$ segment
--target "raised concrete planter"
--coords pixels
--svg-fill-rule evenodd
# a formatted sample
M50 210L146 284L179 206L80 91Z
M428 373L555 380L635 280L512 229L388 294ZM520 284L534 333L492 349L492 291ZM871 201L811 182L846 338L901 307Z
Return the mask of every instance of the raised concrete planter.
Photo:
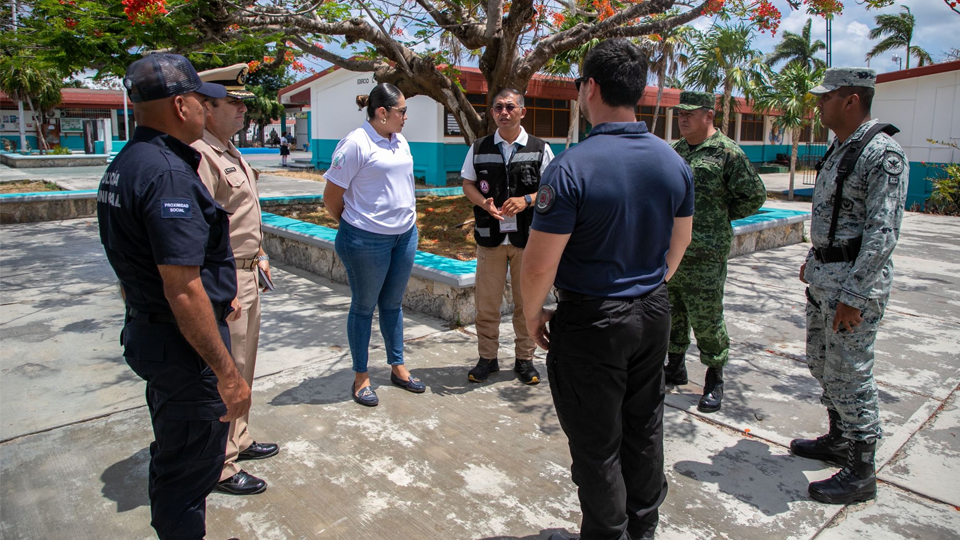
M0 163L8 166L12 168L39 168L92 166L105 165L109 156L105 154L58 155L34 155L26 156L14 153L0 153Z
M335 253L334 245L336 230L277 215L267 210L290 212L291 207L313 212L322 207L322 196L260 198L263 212L264 249L274 260L347 284L346 270ZM417 251L413 272L403 302L403 306L461 325L473 323L475 315L474 292L476 261L461 261ZM2 223L12 223L57 220L94 216L96 212L96 190L82 191L0 195L0 215ZM802 242L805 220L809 220L809 212L762 208L756 215L733 222L735 237L730 257ZM500 312L507 314L513 311L511 285L507 282ZM445 196L456 195L458 188L422 191Z
M0 195L0 223L4 224L62 220L69 219L94 216L96 212L96 190L84 190L80 191L63 191Z

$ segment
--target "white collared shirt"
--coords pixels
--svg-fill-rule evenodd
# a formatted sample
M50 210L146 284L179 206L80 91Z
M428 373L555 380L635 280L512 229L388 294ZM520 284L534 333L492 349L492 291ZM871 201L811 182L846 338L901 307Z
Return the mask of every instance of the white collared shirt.
M528 134L521 125L519 135L513 144L507 143L501 136L498 129L494 135L494 142L500 148L501 154L504 158L505 165L508 165L518 146L522 147L526 145L528 141ZM470 145L461 170L461 177L466 180L476 181L477 177L473 162L473 151L474 145ZM545 142L545 146L541 163L540 172L543 173L551 161L555 157L549 144Z
M368 232L393 235L405 233L414 225L416 219L413 159L409 145L401 134L394 134L388 139L378 134L368 120L361 127L354 130L339 142L333 154L331 165L324 175L325 179L346 190L343 197L344 205L342 219L351 225Z

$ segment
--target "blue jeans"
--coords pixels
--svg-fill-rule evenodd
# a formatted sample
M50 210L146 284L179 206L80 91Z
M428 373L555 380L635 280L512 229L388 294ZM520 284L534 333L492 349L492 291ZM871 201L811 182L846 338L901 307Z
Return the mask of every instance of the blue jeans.
M341 219L335 242L336 253L345 266L352 294L351 304L347 320L347 333L355 372L362 373L367 371L369 343L374 309L379 308L380 330L385 342L387 361L389 365L403 365L403 323L402 300L408 282L417 248L418 232L415 225L405 233L397 235L386 235L368 232L353 226Z

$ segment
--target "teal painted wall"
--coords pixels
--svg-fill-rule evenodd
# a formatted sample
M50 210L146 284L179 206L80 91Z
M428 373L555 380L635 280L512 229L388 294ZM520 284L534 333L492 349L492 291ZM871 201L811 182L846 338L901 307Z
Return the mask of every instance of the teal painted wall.
M947 165L946 163L940 164L932 163L910 162L910 171L906 207L908 210L915 204L922 206L933 191L933 183L927 178L938 178L943 177L944 173L937 165Z

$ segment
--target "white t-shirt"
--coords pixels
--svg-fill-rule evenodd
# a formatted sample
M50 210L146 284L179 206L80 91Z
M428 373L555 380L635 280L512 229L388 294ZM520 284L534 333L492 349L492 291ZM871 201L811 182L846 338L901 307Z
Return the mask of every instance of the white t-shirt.
M325 179L346 190L343 197L344 205L342 219L351 225L368 232L393 235L405 233L414 225L416 218L413 166L413 158L407 141L399 134L393 134L389 140L380 136L367 120L361 127L354 130L339 142L333 154L331 165L324 175Z
M501 136L498 129L494 135L494 143L499 147L501 154L504 158L505 164L509 165L510 160L515 153L518 145L522 147L526 145L528 141L528 134L521 125L519 135L512 145L506 142ZM474 146L472 143L470 146L460 173L463 179L475 182L477 177L473 162L474 152ZM540 169L541 176L554 157L550 144L545 142ZM504 245L509 245L509 236L507 236L502 243ZM530 196L535 199L535 194Z

